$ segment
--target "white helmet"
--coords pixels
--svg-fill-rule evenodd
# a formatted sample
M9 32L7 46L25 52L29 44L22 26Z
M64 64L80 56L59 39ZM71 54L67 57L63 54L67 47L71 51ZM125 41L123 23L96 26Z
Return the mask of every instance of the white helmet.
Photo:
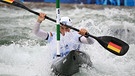
M70 18L68 17L63 17L60 19L60 23L67 25L72 26L72 22Z

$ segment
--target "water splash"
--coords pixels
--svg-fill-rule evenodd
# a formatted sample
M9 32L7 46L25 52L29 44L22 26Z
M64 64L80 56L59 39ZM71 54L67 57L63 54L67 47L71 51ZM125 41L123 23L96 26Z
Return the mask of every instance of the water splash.
M132 9L122 9L112 8L98 9L80 8L76 7L75 9L66 9L66 8L61 11L61 16L65 16L66 15L70 16L73 21L74 25L74 27L78 28L82 27L87 29L92 35L99 36L109 35L117 37L129 43L130 47L129 50L126 55L119 57L115 55L114 55L103 48L97 41L92 45L83 45L80 50L87 52L90 56L93 63L95 69L86 69L88 70L81 68L80 72L74 75L75 76L121 76L119 75L128 76L134 76L135 74L135 62L134 53L135 41L134 37L135 35L134 30L135 22L135 18L134 20L135 15L134 8ZM0 75L7 76L50 76L51 72L50 65L51 67L52 55L52 51L49 51L48 47L49 45L45 42L39 38L35 36L32 32L33 27L35 22L37 18L37 16L23 10L8 9L7 7L3 8L0 7L0 28L1 26L0 33L0 42L4 40L1 39L4 39L8 41L6 42L12 42L12 43L5 45L6 41L0 45ZM44 30L51 31L55 31L55 23L46 20L41 24L41 28ZM39 11L43 11L53 18L55 18L55 10L52 8L47 8L41 8L41 10L35 9L33 10Z

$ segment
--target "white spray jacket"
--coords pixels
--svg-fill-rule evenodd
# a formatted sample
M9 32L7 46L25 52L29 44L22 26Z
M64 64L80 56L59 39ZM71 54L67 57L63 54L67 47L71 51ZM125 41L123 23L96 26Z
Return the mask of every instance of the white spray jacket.
M71 32L67 32L64 36L60 35L60 50L61 56L66 56L69 52L70 51L75 50L79 50L80 48L81 43L89 44L93 44L94 40L91 38L90 37L88 38L85 37L80 35L80 34L77 33L79 32L73 31ZM35 35L42 38L42 39L46 39L51 46L50 45L50 50L53 51L54 51L54 58L56 55L56 44L57 46L56 41L57 43L56 37L56 33L54 32L46 32L41 29L40 28L40 23L36 22L35 26L34 27L33 31Z

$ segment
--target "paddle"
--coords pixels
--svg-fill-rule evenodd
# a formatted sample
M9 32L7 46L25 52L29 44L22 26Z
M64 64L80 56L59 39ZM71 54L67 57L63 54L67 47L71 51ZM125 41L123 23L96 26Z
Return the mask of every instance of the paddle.
M98 41L103 47L112 53L116 55L121 56L126 54L129 48L129 45L123 41L117 38L109 36L105 36L97 37L92 35L88 33L86 33L87 38L88 37L91 37ZM17 2L13 0L0 0L0 1L8 4L12 4L13 5L24 9L29 11L29 12L33 13L37 15L39 15L39 13L32 10L28 8L19 2ZM66 27L70 28L76 31L78 31L80 30L73 27L66 25L64 26L68 26ZM45 16L45 18L54 22L55 22L57 21L47 16ZM60 24L62 24L61 22Z
M39 13L32 10L23 5L21 2L13 0L0 0L1 2L13 5L24 9L28 11L37 15L39 15ZM52 19L47 16L45 16L45 18L54 22L56 22L56 20Z
M129 45L123 41L117 38L109 36L103 36L97 37L92 35L88 33L86 33L86 37L91 37L98 41L103 47L112 53L116 55L121 56L126 54L129 48ZM65 25L67 27L79 32L79 29L77 29L71 26ZM62 24L61 22L60 24Z

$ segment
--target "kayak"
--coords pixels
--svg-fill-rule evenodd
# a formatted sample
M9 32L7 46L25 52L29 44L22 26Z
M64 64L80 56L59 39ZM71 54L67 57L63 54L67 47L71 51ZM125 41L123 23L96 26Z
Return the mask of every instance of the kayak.
M71 50L73 51L70 51L68 55L64 57L61 57L55 60L54 61L52 65L51 66L52 71L55 75L62 76L70 76L78 72L79 72L79 67L81 67L81 65L85 64L91 67L92 65L92 63L90 59L90 56L85 53L81 51Z

